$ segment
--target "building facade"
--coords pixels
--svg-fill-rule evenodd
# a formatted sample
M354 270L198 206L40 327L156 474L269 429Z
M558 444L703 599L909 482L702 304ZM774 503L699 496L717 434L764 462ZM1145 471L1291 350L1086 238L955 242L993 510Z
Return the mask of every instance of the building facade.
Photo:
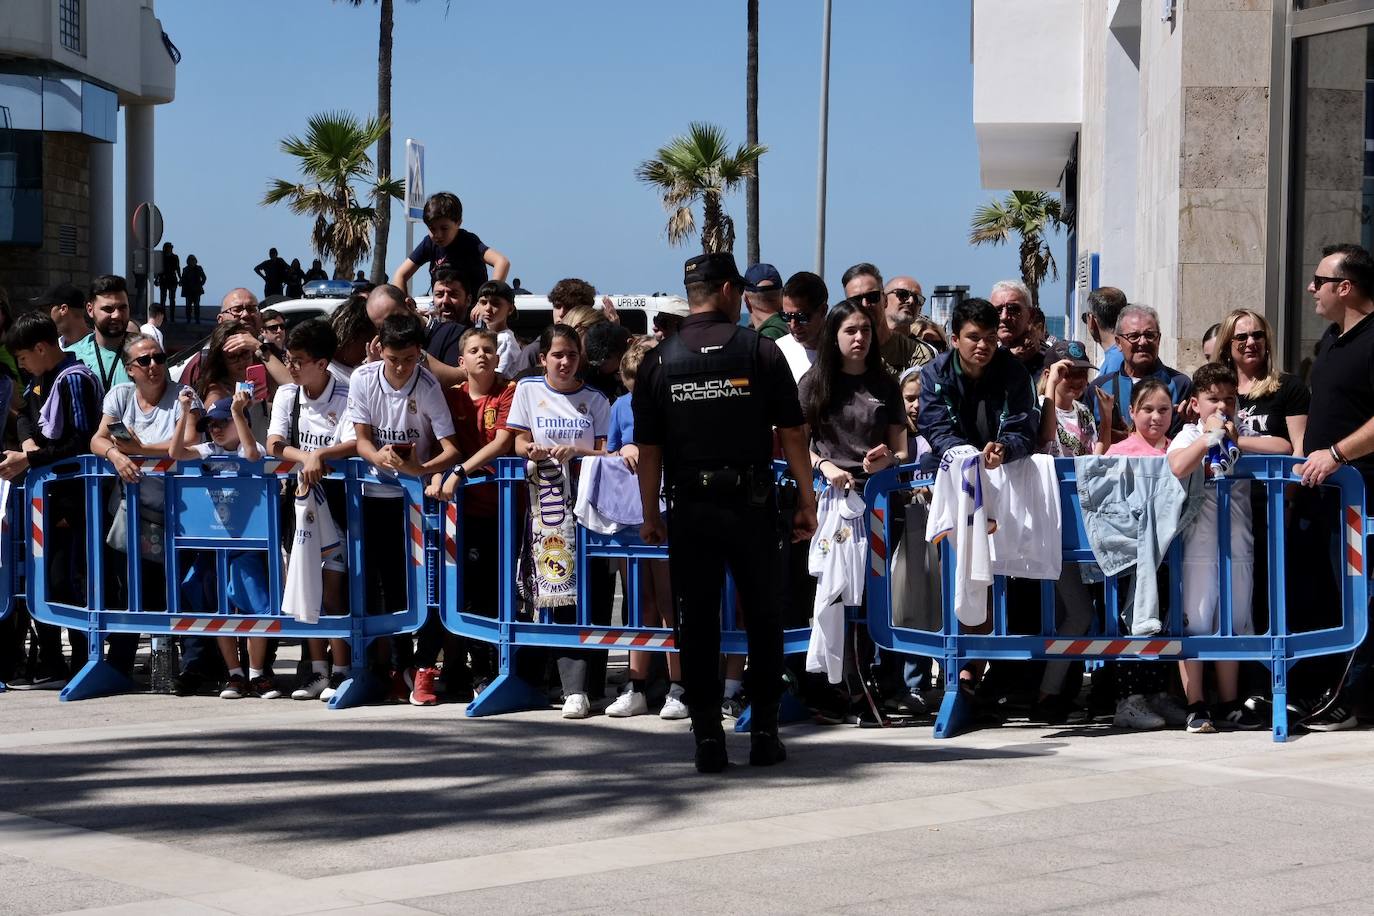
M1163 356L1182 369L1198 364L1203 332L1233 307L1262 310L1275 327L1286 366L1298 369L1323 331L1305 288L1324 244L1374 239L1374 0L973 0L974 115L984 186L1058 190L1071 217L1067 259L1075 268L1064 312L1072 327L1082 309L1082 298L1093 285L1119 285L1131 299L1159 309L1164 331Z
M17 303L63 281L85 286L92 276L109 272L132 273L132 264L113 264L114 231L130 232L130 215L137 202L154 200L154 106L173 100L177 52L154 13L153 0L4 0L0 24L0 283ZM126 196L128 208L114 200L114 150L121 107L124 111ZM138 247L126 238L126 251Z

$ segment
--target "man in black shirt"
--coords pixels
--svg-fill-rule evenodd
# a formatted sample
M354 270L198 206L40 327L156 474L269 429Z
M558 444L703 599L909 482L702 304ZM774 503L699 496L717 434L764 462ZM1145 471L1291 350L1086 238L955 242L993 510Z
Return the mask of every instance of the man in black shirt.
M288 265L285 260L279 257L277 249L271 248L269 252L269 257L255 266L254 271L264 282L264 297L268 297L282 294L287 277Z
M767 766L786 758L777 732L783 661L781 592L782 529L772 468L772 429L776 426L792 475L802 483L790 533L793 539L811 537L817 523L804 421L791 373L777 345L738 325L743 284L731 254L714 252L687 260L684 273L690 311L678 334L651 350L640 367L633 396L635 441L640 450L639 480L645 520L640 533L647 544L669 543L672 588L678 613L678 644L696 744L696 768L703 773L722 772L728 764L721 719L723 687L719 674L721 594L727 565L734 579L744 612L749 646L748 692L752 707L751 765ZM669 504L667 527L658 508L661 472Z
M1332 323L1319 342L1310 380L1312 398L1304 442L1307 460L1296 468L1306 486L1316 487L1347 462L1363 475L1367 494L1374 483L1374 259L1362 246L1344 244L1325 247L1315 274L1307 288L1313 297L1316 314ZM1288 538L1299 552L1305 545L1324 557L1313 556L1300 568L1318 570L1334 566L1336 576L1343 570L1340 523L1333 499L1318 491L1307 494L1295 507L1302 536ZM1358 724L1352 708L1371 659L1371 642L1368 638L1351 659L1337 688L1321 698L1314 713L1301 723L1310 730L1331 731L1352 728ZM1308 616L1300 621L1304 628L1339 625L1339 605L1333 588L1319 600L1303 602ZM1336 672L1329 666L1308 665L1309 670L1323 666L1328 677Z

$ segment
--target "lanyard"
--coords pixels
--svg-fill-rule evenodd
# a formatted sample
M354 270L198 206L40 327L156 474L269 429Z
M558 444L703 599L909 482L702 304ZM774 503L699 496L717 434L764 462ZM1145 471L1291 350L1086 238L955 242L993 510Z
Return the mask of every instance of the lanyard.
M92 341L95 353L95 357L99 368L100 379L102 383L104 391L108 392L112 386L113 377L118 365L117 360L113 362L107 374L106 372L102 354L103 349L100 345L98 339L93 336Z

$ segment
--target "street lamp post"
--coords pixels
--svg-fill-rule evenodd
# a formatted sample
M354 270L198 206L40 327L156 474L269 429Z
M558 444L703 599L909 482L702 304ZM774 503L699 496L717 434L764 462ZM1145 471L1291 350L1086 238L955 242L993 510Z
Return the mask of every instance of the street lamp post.
M819 151L817 217L816 265L815 272L824 277L825 249L827 160L828 140L828 105L831 16L831 0L824 0L823 14L820 114L819 119Z

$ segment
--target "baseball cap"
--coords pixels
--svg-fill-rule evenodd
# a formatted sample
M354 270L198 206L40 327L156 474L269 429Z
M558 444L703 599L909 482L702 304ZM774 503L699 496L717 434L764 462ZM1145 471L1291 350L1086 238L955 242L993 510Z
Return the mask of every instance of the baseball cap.
M658 306L657 313L660 315L665 315L683 318L687 317L690 313L690 307L688 301L680 297L669 297L666 301Z
M32 300L32 305L36 308L50 308L60 304L65 304L72 308L78 309L84 306L87 297L82 291L70 283L61 283L52 287L44 294Z
M760 263L750 267L744 277L744 287L746 291L754 293L769 291L781 291L783 284L782 279L778 271L772 264Z
M513 304L515 294L511 286L500 280L489 280L480 285L474 300L487 296L503 299Z
M733 255L728 252L716 252L694 256L686 261L684 267L684 284L732 282L738 284L742 282Z
M229 422L232 418L231 408L232 398L223 398L206 408L204 415L197 421L197 428L203 432L211 422Z
M1049 346L1049 358L1046 364L1047 366L1060 361L1069 360L1075 368L1094 369L1098 368L1087 359L1085 345L1075 340L1058 340Z

